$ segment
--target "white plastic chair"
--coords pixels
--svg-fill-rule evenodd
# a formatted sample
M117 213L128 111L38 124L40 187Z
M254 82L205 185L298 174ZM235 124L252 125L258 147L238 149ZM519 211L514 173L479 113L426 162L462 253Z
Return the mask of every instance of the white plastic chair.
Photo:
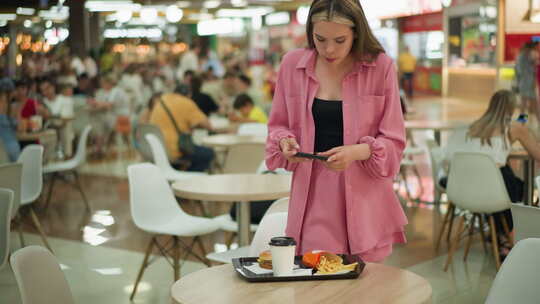
M261 163L264 159L265 151L265 143L239 143L229 147L226 156L223 169L223 174L246 173L256 173L259 168Z
M538 258L540 255L540 239L536 238L531 238L519 241L510 252L501 267L494 280L486 300L486 304L504 304L509 303L532 304L538 303L540 298L540 288L537 286L540 281L540 261Z
M86 207L89 212L91 209L81 185L77 169L86 162L86 148L89 135L92 128L89 124L84 129L79 139L74 157L69 160L47 164L43 168L43 173L45 174L52 173L51 183L49 187L45 208L48 207L54 187L56 179L58 179L60 173L65 173L69 172L72 173L75 179L75 186L80 192Z
M474 215L472 220L469 224L469 236L465 250L464 260L466 260L471 243L476 218L481 219L484 213L488 215L491 234L491 238L497 270L500 266L500 258L497 241L497 233L494 221L493 213L499 212L511 208L511 203L500 170L491 157L483 153L473 152L456 152L451 162L450 171L448 179L447 191L448 199L458 208L470 212ZM463 215L459 223L455 238L450 247L446 264L444 270L446 271L449 265L452 261L453 254L457 248L465 220L465 215ZM505 218L501 217L503 225L508 238L512 240ZM483 240L484 238L484 230L480 229ZM480 227L483 227L481 220Z
M29 207L30 213L33 223L38 231L43 242L48 249L53 252L45 234L43 230L40 222L32 207L27 205L29 205L36 201L41 194L43 182L42 165L44 148L40 145L29 145L24 148L19 157L17 162L22 164L21 204L21 207L25 206ZM22 232L19 228L19 236L23 247L25 246ZM21 217L21 213L19 211L19 217ZM19 222L20 226L23 223Z
M522 204L512 204L511 209L515 232L514 239L516 242L527 238L540 238L540 208L531 206L527 206Z
M177 202L170 186L158 167L149 163L143 163L129 166L128 171L131 213L135 225L142 230L152 234L148 247L130 298L132 301L141 278L148 264L149 256L154 246L158 247L162 253L171 255L173 261L174 277L175 281L179 279L180 246L185 250L184 258L188 253L209 266L209 262L204 258L206 254L200 236L215 232L220 226L212 219L189 215L183 211ZM158 235L167 235L172 237L173 248L163 248L156 240ZM191 250L196 242L203 253L202 258ZM193 239L189 246L178 237L192 237Z
M268 244L271 238L277 236L285 236L285 232L287 221L288 213L284 212L275 213L269 214L262 219L259 228L255 234L250 246L250 256L258 256L262 251L270 249Z
M238 135L250 135L263 136L267 136L268 132L268 128L267 124L261 123L243 123L239 125L237 132Z
M0 188L0 269L2 269L6 264L9 255L10 235L11 211L13 204L13 200L14 194L11 189Z
M250 253L250 246L244 246L238 248L229 250L222 252L214 252L210 253L206 256L209 260L214 261L221 263L232 263L232 259L242 257L248 256ZM263 223L270 223L271 221L264 220L266 217L276 213L287 213L289 199L287 196L286 198L282 198L275 201L266 212L256 230L255 235L263 232L256 232L262 229L266 232L267 228L260 228ZM258 238L255 236L254 240ZM273 228L279 228L279 226Z
M56 258L45 248L38 246L29 246L18 250L11 256L10 261L19 289L23 304L47 304L51 303L60 304L73 304L74 302L72 294L67 281Z
M208 175L203 172L191 172L176 170L171 166L165 149L161 140L154 134L146 134L145 138L149 143L155 165L160 169L162 173L168 181L184 180L191 178L195 176Z
M13 191L13 204L11 210L11 219L13 220L17 215L21 200L21 194L22 172L22 164L18 163L12 163L8 164L0 165L0 188L4 188L9 189Z

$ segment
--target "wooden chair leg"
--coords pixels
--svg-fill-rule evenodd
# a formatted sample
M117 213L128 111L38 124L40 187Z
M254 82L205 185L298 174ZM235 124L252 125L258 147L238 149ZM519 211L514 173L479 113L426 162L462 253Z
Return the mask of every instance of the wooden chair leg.
M450 213L453 212L453 204L450 202L448 206L448 209L444 217L443 221L442 226L437 237L435 246L435 250L437 253L440 247L440 243L443 235L444 235L444 231L445 231L449 224L448 221L449 221Z
M134 286L133 290L130 296L130 301L133 301L133 299L136 293L138 285L141 279L144 272L148 265L148 260L153 248L155 240L155 236L153 236L150 241L147 248L143 262L137 276Z
M504 231L509 241L511 246L513 247L514 245L514 240L512 235L509 229L508 223L505 216L503 215L501 215L502 223Z
M75 170L72 171L75 178L75 184L81 194L82 197L85 205L88 212L91 212L91 208L84 192L81 185L79 175L77 171Z
M487 242L487 240L484 229L484 223L483 216L485 215L479 214L478 216L479 220L480 230L479 228L481 235L482 239L482 243L484 250L485 254L486 253L488 252L486 244Z
M50 184L48 193L44 208L46 210L47 210L49 205L53 190L56 180L58 176L58 173L54 172L52 175L51 179L51 184Z
M473 214L473 216L471 220L468 235L468 237L465 249L464 256L463 260L466 261L468 256L469 251L471 246L474 232L474 227L476 220L477 214Z
M497 270L499 270L501 264L498 246L496 227L494 221L493 215L489 215L489 221L491 234L492 242L492 247Z
M232 244L232 243L236 236L236 232L230 232L230 233L226 241L226 244L227 248L230 248Z
M195 240L197 244L198 245L200 250L201 250L203 259L207 261L205 264L209 267L211 266L211 265L210 261L206 258L207 253L205 249L204 244L202 241L201 237L197 236L196 238L195 236Z
M179 263L180 257L180 248L179 243L178 236L173 236L173 252L174 254L173 259L174 279L175 282L179 279L180 275L180 267Z
M444 271L446 272L447 271L449 266L452 262L454 253L457 249L458 245L459 245L460 237L463 227L465 219L465 218L466 217L462 216L459 222L458 229L455 235L454 241L452 243L449 249L449 250L446 263L444 267Z
M20 209L19 209L15 219L15 225L17 225L17 229L18 231L21 248L24 248L25 246L25 242L23 233L22 228L22 220L21 213Z
M54 252L48 241L45 233L44 230L43 230L39 220L32 207L30 205L30 214L34 225L38 231L42 240L46 247L50 252L54 254Z
M454 204L452 204L452 211L450 215L449 227L446 238L448 246L449 244L450 246L451 232L452 234L453 225L455 217L456 210L455 210L456 208Z

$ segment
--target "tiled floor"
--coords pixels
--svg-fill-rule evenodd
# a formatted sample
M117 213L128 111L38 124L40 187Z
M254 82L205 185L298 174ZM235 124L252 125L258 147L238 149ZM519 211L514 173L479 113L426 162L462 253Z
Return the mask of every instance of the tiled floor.
M92 204L92 213L85 212L80 194L69 185L60 183L54 193L51 205L47 211L42 210L37 202L38 215L51 240L51 244L61 264L66 265L65 272L77 303L128 303L129 291L143 258L143 253L150 236L136 228L130 216L126 169L129 164L140 160L132 153L126 151L105 161L92 161L82 169L83 187ZM433 303L482 303L489 289L496 270L490 254L485 255L481 246L477 242L472 248L467 263L463 263L462 252L458 251L454 264L448 272L441 271L445 260L445 248L438 254L433 250L434 237L446 209L444 204L439 208L427 203L403 202L409 221L406 232L409 243L395 247L393 254L384 263L410 270L424 277L433 285ZM469 101L435 98L423 98L413 102L414 113L408 119L454 120L469 121L479 116L487 105L487 101ZM135 303L170 303L169 289L173 279L172 270L163 259L159 259L147 271ZM20 303L15 282L10 269L7 267L0 271L0 303ZM421 180L425 190L420 199L426 201L432 201L431 189L432 183L428 160L425 154L415 159L419 164ZM227 236L221 232L203 238L207 248L211 248L216 244L222 244ZM23 228L26 233L27 244L42 244L27 219ZM205 266L190 260L183 265L182 274L190 273ZM210 207L212 214L220 214L229 209L227 204L215 204ZM427 132L414 132L413 136L419 144L432 135ZM181 206L192 213L200 212L195 203L182 202ZM13 251L20 247L17 234L12 232ZM414 193L418 189L416 179L409 178Z

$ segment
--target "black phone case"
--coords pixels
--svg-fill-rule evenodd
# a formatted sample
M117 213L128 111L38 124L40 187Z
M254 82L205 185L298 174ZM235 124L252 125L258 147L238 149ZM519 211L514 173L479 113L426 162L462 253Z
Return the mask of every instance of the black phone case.
M295 157L300 157L314 159L325 161L329 160L328 159L328 157L324 156L307 153L301 152L299 152L295 154Z

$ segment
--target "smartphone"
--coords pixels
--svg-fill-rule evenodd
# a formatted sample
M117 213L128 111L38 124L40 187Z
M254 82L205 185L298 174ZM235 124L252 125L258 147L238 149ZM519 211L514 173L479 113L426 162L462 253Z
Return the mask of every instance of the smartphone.
M327 161L328 159L328 157L326 156L318 155L309 153L299 152L294 155L296 157L300 157L314 159L318 160Z
M521 114L520 114L516 120L521 123L526 123L528 119L528 114L523 113Z

